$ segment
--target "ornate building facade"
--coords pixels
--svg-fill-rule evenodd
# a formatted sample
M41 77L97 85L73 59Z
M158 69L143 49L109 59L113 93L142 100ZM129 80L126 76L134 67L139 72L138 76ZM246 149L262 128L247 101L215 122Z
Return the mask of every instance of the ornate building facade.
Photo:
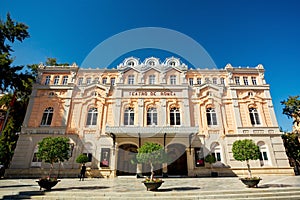
M261 156L259 160L250 162L254 174L280 174L293 175L293 171L289 164L282 141L275 114L269 87L264 78L264 69L262 65L251 68L232 67L229 63L224 69L190 69L178 59L173 57L167 59L163 62L154 57L148 58L141 62L137 58L129 57L115 69L82 69L75 65L69 66L40 66L38 81L34 86L20 136L10 169L5 173L7 177L21 176L32 177L42 174L49 166L36 158L37 144L42 138L50 136L62 136L70 138L72 148L70 160L60 164L60 176L74 176L78 175L79 165L75 161L79 154L84 153L89 157L88 170L89 175L95 177L112 177L124 175L146 175L150 167L132 162L139 147L146 142L156 142L163 146L168 155L170 161L156 166L156 174L166 176L210 176L210 166L203 161L207 154L213 154L217 161L213 166L214 170L221 176L243 175L247 171L245 163L234 160L231 149L234 141L238 139L252 139L260 148Z

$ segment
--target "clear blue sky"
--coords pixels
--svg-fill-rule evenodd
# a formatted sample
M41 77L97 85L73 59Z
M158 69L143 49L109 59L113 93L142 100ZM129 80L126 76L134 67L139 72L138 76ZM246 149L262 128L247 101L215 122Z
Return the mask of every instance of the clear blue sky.
M15 64L30 64L44 62L47 57L55 57L60 62L76 63L80 65L92 49L108 38L123 31L141 27L162 27L178 31L191 37L204 47L219 68L223 68L228 62L235 66L255 66L260 63L264 65L266 72L265 76L266 80L271 86L271 93L279 126L286 130L291 130L292 121L282 114L282 107L280 102L290 95L300 95L299 83L300 45L300 1L294 0L218 0L150 0L121 0L117 1L109 0L81 0L75 1L59 0L45 0L41 1L25 0L1 0L0 15L2 20L6 18L6 13L10 12L13 19L28 25L31 37L22 43L16 43L14 47Z

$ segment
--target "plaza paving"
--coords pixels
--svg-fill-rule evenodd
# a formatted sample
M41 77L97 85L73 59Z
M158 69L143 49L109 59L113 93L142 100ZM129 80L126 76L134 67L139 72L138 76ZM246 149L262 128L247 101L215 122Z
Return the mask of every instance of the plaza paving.
M237 177L193 178L164 178L165 181L158 191L146 191L145 186L140 182L144 179L138 179L134 177L120 177L111 179L101 178L88 178L83 181L76 179L63 179L50 191L41 190L36 182L37 179L0 179L0 198L5 199L94 199L173 199L246 199L300 199L300 176L262 176L262 181L259 183L258 188L248 188L243 185Z

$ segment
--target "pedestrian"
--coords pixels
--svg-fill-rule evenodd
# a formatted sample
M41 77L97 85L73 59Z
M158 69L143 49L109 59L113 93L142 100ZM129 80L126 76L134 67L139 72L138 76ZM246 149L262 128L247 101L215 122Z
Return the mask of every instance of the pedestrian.
M86 167L84 163L81 168L80 175L80 182L81 180L84 181L85 174L86 170Z

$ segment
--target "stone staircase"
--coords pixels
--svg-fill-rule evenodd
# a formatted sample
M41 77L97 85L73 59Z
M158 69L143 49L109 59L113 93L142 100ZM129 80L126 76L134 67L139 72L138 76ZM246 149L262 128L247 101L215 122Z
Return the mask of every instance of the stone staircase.
M213 199L234 199L238 200L242 199L253 200L263 200L276 199L281 200L291 199L300 200L300 187L293 187L291 188L253 188L245 190L208 191L194 192L179 191L173 192L161 191L153 192L147 191L138 193L136 192L104 192L100 190L84 191L79 190L77 191L66 191L54 190L49 192L45 191L20 192L19 194L13 195L9 195L3 196L3 199L48 199L52 200L57 199L88 199L111 200L132 200L136 199L140 200L145 199L164 199L169 200L186 199L190 200Z

